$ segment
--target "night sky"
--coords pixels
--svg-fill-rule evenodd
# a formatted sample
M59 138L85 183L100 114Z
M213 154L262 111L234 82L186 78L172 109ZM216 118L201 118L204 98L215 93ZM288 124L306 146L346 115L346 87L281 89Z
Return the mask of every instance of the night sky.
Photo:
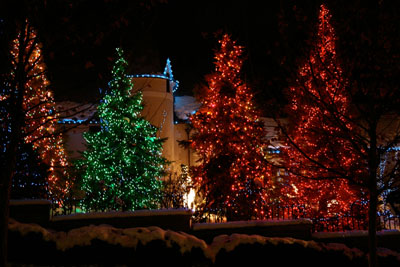
M174 77L181 82L177 95L191 95L205 84L204 76L213 71L213 52L219 46L217 42L222 33L229 33L241 45L245 46L246 60L243 67L243 79L253 88L260 106L280 98L282 90L286 88L295 74L299 63L310 46L310 38L315 29L319 5L327 2L333 16L333 24L336 28L339 36L343 32L347 34L346 38L339 38L345 45L347 39L356 40L373 33L370 29L377 25L374 12L379 1L297 1L293 0L269 1L201 1L147 0L137 1L108 0L96 1L69 1L65 0L47 1L43 0L21 1L8 1L2 9L3 27L11 37L14 21L20 19L26 12L38 30L43 46L45 61L48 67L48 76L57 101L64 100L97 102L99 98L99 88L104 88L109 80L115 48L123 47L129 64L129 72L134 74L163 72L167 57L171 59ZM399 8L398 1L384 1L384 9L391 19L384 21L391 27L399 28L392 23L398 20Z

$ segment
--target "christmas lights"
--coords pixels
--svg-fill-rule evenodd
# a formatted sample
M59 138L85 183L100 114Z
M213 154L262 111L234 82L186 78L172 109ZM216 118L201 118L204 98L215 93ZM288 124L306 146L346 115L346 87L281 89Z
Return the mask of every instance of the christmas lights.
M41 50L41 45L37 40L36 32L27 21L26 26L13 42L13 46L11 52L13 59L13 67L11 75L15 75L15 69L19 63L19 55L20 49L26 49L28 57L26 69L28 69L23 102L23 108L25 112L25 126L23 130L25 134L25 143L32 144L33 149L37 150L44 163L48 165L50 170L47 181L49 190L48 195L56 202L61 204L71 185L71 181L66 170L68 165L63 145L62 134L55 134L58 114L55 111L55 104L52 91L49 88L49 82L45 74L46 67L43 61ZM25 47L21 48L19 42L21 34L24 36Z
M193 169L193 179L195 184L199 189L204 198L204 203L199 208L205 213L212 213L226 216L228 220L249 219L260 219L265 217L264 210L265 205L270 201L269 189L271 189L271 181L263 150L264 146L263 139L265 135L263 124L259 119L259 115L252 103L253 94L240 77L240 70L243 63L243 48L230 39L229 35L224 35L220 41L221 47L215 54L216 64L215 72L208 79L208 88L199 110L189 118L196 132L192 137L192 147L200 157L200 165Z
M175 80L172 73L171 63L169 57L167 60L166 66L164 70L163 74L141 74L131 75L127 75L128 78L158 78L167 80L173 83L173 85L172 92L174 93L178 90L179 86L179 81Z
M158 202L161 195L161 183L160 178L163 174L163 170L167 162L162 156L162 140L156 136L157 129L140 115L143 108L142 99L142 94L139 90L135 95L130 95L133 86L131 80L125 73L127 63L123 57L121 49L117 49L118 56L112 71L112 79L109 83L110 89L98 107L100 122L100 132L85 132L84 137L87 143L87 149L83 154L83 160L79 162L78 166L83 167L85 171L83 176L82 187L86 194L85 198L82 202L83 209L100 211L111 210L132 210L157 207Z
M290 180L293 186L286 194L294 196L293 201L297 204L303 204L308 208L307 213L311 216L322 217L345 213L350 209L350 205L360 198L356 190L350 186L346 177L334 170L340 170L347 175L360 178L365 170L361 165L362 160L347 139L342 137L353 130L349 107L350 99L345 90L347 83L343 76L336 54L335 46L336 38L334 30L330 24L331 15L323 4L320 11L318 33L315 45L311 52L307 61L300 69L296 86L291 87L288 91L288 96L290 103L287 110L291 117L292 126L289 130L289 135L292 139L283 150L283 156L288 164L290 173Z
M86 124L84 123L93 124L98 124L100 123L96 120L79 119L62 118L64 119L58 119L57 123L62 124Z

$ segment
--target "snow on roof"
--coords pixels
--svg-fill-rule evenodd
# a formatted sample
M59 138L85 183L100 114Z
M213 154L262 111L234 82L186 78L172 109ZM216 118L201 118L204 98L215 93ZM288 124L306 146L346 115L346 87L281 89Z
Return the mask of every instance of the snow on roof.
M197 102L195 98L191 96L175 96L174 101L174 110L177 117L182 120L188 120L188 116L193 114L198 110L201 105L201 103Z
M307 224L312 225L312 221L308 219L300 219L296 220L263 220L241 221L237 221L218 223L197 223L193 225L193 230L205 230L220 229L235 228L256 227L279 226L286 225Z
M149 216L154 216L177 215L192 215L192 210L188 209L161 209L157 210L141 210L121 212L121 211L100 212L84 213L78 213L67 215L56 216L51 219L54 221L74 220L79 219L96 219L103 218L126 217Z
M14 206L25 205L50 205L52 204L51 201L44 199L13 199L11 200L10 201L10 205Z
M70 123L72 122L77 123L81 123L84 121L91 119L97 111L97 104L93 104L89 103L84 104L70 101L64 101L60 102L56 102L56 108L59 113L60 111L59 121L65 123Z

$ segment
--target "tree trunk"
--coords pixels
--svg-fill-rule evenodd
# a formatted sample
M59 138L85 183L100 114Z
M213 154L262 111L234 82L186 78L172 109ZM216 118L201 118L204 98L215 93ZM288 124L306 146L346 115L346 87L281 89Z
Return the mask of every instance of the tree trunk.
M5 170L2 170L0 186L0 266L6 266L7 260L8 224L9 220L9 201L11 188L11 184L12 170L13 170L12 166L15 165L15 160L7 160L7 166L5 166Z
M368 227L369 247L369 267L377 267L377 242L376 238L377 222L377 203L378 197L377 182L377 173L379 161L379 155L377 149L377 137L376 133L377 123L378 119L371 121L369 132L370 144L368 168L369 166L369 179L368 183L369 191L369 209L368 213L369 221Z
M376 238L377 220L377 191L376 184L375 182L375 186L371 186L370 189L369 211L369 223L368 227L369 245L369 267L376 267L377 265L377 242ZM375 175L375 179L376 181L376 177Z
M11 128L14 129L10 135L10 142L6 149L6 153L5 157L4 168L1 172L0 177L0 245L0 266L6 266L7 258L7 243L9 215L9 201L11 192L12 178L14 175L16 164L16 160L17 152L19 141L22 138L21 127L23 119L22 107L20 111L16 111L15 107L12 112L15 116L11 123Z

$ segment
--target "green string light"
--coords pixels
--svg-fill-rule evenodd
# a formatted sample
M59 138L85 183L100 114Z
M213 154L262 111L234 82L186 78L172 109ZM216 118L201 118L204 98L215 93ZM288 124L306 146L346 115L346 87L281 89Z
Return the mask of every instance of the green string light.
M143 108L141 91L131 95L133 85L131 79L127 76L125 71L127 64L123 57L122 49L117 49L118 58L115 62L112 72L112 79L109 84L111 90L109 94L105 96L98 108L101 130L95 133L91 132L84 133L84 137L87 143L87 149L83 154L83 160L77 164L85 170L82 183L82 189L86 192L86 196L82 203L83 209L100 211L111 210L134 210L148 208L156 208L160 197L161 182L160 178L164 173L164 167L167 163L166 159L161 156L163 141L156 137L157 128L152 125L140 115Z

